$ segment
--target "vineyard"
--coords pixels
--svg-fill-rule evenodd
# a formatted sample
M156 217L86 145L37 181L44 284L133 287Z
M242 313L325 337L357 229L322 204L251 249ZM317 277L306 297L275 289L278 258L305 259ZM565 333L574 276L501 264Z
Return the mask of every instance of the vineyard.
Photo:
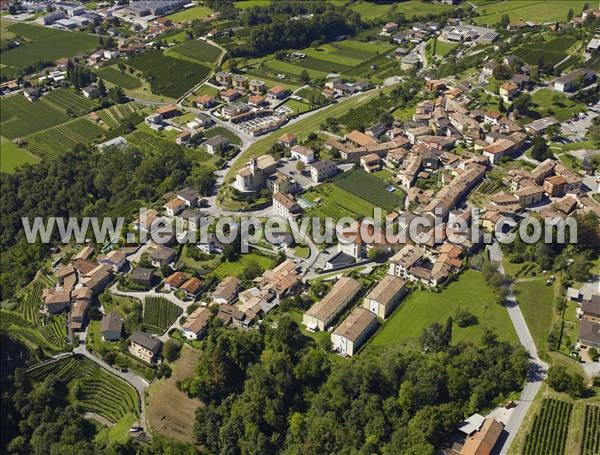
M106 125L111 128L115 128L122 124L127 122L136 116L141 106L131 102L132 103L121 104L115 105L97 112L97 114L103 122Z
M45 99L53 103L58 106L66 112L70 112L73 116L78 117L85 114L98 107L96 103L70 91L63 89L60 89L51 91L45 95Z
M194 40L192 41L188 41L174 48L173 51L184 56L203 62L213 63L217 61L221 53L221 49L199 40Z
M182 309L178 306L167 299L163 297L146 297L144 301L144 314L143 319L145 324L153 331L161 333L168 329L182 313Z
M539 64L541 58L545 66L554 66L567 56L566 50L576 42L575 38L568 36L561 37L555 38L547 42L533 42L525 44L515 51L515 55L522 59L526 64Z
M139 407L139 400L136 390L125 382L101 368L88 359L72 356L28 370L27 375L36 381L56 381L71 384L74 397L85 411L98 413L112 422L116 422L125 415L131 413L137 414Z
M403 204L403 193L399 191L389 192L386 189L388 185L384 181L373 175L360 170L357 170L345 173L333 181L335 185L364 200L376 206L387 210L391 210Z
M494 180L486 179L479 186L476 190L478 193L486 195L490 195L495 193L502 189L502 185L495 181Z
M50 159L55 159L78 144L85 144L90 143L102 138L105 132L103 129L85 118L80 118L70 122L50 128L46 130L35 133L27 137L27 148L33 153L43 158Z
M583 426L583 437L582 439L580 455L598 455L600 452L600 406L586 404L585 406Z
M122 87L123 89L130 90L135 89L141 86L141 81L135 77L131 75L121 71L113 67L106 67L97 71L98 76L103 79L115 85Z
M394 99L383 96L380 96L365 104L352 108L345 114L338 119L344 126L345 124L347 130L356 129L361 126L366 127L377 121L380 115L384 112L390 112L395 107L396 103Z
M573 404L559 399L546 398L543 402L542 407L538 415L535 416L532 428L526 438L523 451L524 455L561 455L565 453L565 449L569 423Z

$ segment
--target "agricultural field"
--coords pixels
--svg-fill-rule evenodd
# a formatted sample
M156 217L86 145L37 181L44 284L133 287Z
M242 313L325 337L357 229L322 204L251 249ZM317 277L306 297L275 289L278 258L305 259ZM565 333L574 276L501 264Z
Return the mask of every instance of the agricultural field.
M140 110L141 106L133 102L116 105L95 112L105 125L106 125L110 128L115 128L122 124L127 122L135 117Z
M554 291L553 286L546 286L546 277L541 277L515 283L513 286L514 293L531 333L539 352L545 352L547 347L547 338L552 326L554 311Z
M116 422L124 416L131 413L137 414L139 409L139 399L136 390L126 382L106 371L88 359L73 356L29 370L26 374L36 381L56 380L69 385L70 393L70 401L79 403L84 411L93 412L101 415L111 422Z
M2 53L2 64L17 68L22 68L35 63L41 60L46 60L53 61L62 57L72 57L92 50L99 44L99 38L89 34L75 31L71 32L64 31L22 23L18 23L8 27L9 31L28 40L22 45Z
M572 8L575 15L580 15L584 6L587 2L583 0L547 0L545 1L533 0L499 1L492 4L481 5L477 10L480 16L473 19L476 24L487 25L494 25L500 23L502 15L508 14L510 21L516 21L521 18L538 23L543 23L561 21L566 21L568 12Z
M161 333L167 330L183 312L181 308L164 297L156 297L145 297L143 317L145 325L149 326L151 330L156 332Z
M0 172L13 172L16 168L25 164L36 164L41 160L36 156L24 149L19 147L7 138L0 136Z
M43 158L50 159L54 159L79 144L87 144L99 141L105 134L106 131L86 118L81 118L38 132L26 137L27 147L32 153Z
M33 102L29 102L24 96L18 94L13 96L3 97L0 101L0 126L3 136L12 139L25 136L34 132L54 126L69 120L69 118L63 109L43 97L37 101Z
M463 328L453 325L452 338L453 343L464 341L475 341L480 339L486 329L492 329L500 339L517 344L517 337L505 308L496 303L492 289L487 285L481 273L473 270L466 270L441 293L418 290L413 292L400 303L399 307L372 339L371 343L374 347L403 344L416 345L423 329L434 322L445 323L457 308L467 308L477 319L477 324Z
M539 414L535 416L531 431L527 434L523 450L523 455L560 455L565 454L565 448L573 404L566 401L550 398L545 398L542 404Z
M222 52L220 49L201 40L191 40L172 48L171 51L189 58L202 62L213 64L217 61Z
M514 53L526 63L532 65L538 65L542 59L545 66L553 66L557 64L567 56L567 49L576 42L576 38L569 36L556 37L548 41L535 41L522 45Z
M172 364L172 374L169 378L165 378L155 381L150 388L147 403L147 416L148 422L153 431L180 441L191 443L195 442L193 430L195 410L203 404L198 400L191 398L177 388L177 383L193 374L199 359L199 352L186 344L182 348L179 359Z
M387 191L388 186L384 181L373 175L360 170L356 170L344 174L334 180L333 184L351 193L356 197L364 199L375 206L380 207L385 210L390 211L399 207L403 206L404 194L398 190L391 192Z
M311 206L307 211L307 216L318 217L322 218L331 217L336 220L346 216L362 217L373 217L375 205L361 198L357 198L354 194L330 182L326 182L302 196Z
M177 98L206 77L210 72L209 68L201 64L169 57L164 55L158 51L154 51L141 54L128 61L129 65L141 71L150 82L151 89L153 93L173 98Z
M366 20L370 20L382 17L386 17L390 11L392 7L390 4L375 4L368 2L364 1L360 1L355 3L351 6L351 9L356 12L360 15L362 19Z
M235 8L242 9L247 9L252 8L258 6L265 6L270 4L272 0L238 0L240 1L235 1L234 4Z
M389 112L397 105L397 101L390 97L380 96L368 102L350 109L338 119L346 128L349 131L362 127L367 127L378 120L379 116L384 112Z
M86 98L71 91L63 89L56 89L58 90L53 90L45 95L44 99L58 106L66 112L69 117L79 117L93 110L98 107L98 104Z
M141 81L134 76L121 71L116 68L111 66L112 67L104 67L97 71L97 75L102 79L110 83L121 87L126 90L130 90L138 88L141 86Z
M587 68L592 69L596 71L600 71L600 55L594 57L587 62L583 65Z
M581 446L581 455L597 455L600 451L600 406L587 404L586 403L584 412L583 435Z
M175 23L185 21L191 21L195 19L203 19L211 15L213 12L210 8L203 6L196 6L183 10L167 16L165 17Z

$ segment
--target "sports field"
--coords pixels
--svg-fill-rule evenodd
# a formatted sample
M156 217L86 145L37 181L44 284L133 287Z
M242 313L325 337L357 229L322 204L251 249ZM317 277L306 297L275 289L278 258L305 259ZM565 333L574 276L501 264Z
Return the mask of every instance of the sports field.
M97 71L97 75L101 78L108 82L121 87L126 90L129 90L137 88L141 86L141 81L135 77L130 74L121 71L114 67L104 67Z
M454 324L452 334L453 343L464 341L477 343L487 328L494 330L500 339L516 343L517 337L508 315L506 308L495 303L493 292L486 284L480 272L468 270L463 272L457 281L453 282L441 293L436 293L428 291L414 291L403 301L395 312L371 340L372 346L383 346L399 344L417 345L422 331L426 327L435 322L444 324L457 308L464 307L477 317L478 323L469 327L461 328Z
M92 50L97 46L99 41L98 37L86 33L74 31L69 32L21 23L8 26L9 31L28 40L24 44L8 51L2 53L2 64L10 66L20 68L33 64L41 60L46 60L53 61L62 57L72 57Z
M474 23L479 24L494 25L499 23L503 15L507 14L512 22L522 19L540 23L562 21L566 21L569 9L573 9L575 15L580 15L585 4L590 3L583 0L511 0L509 1L501 1L493 4L483 5L477 8L480 17L474 17Z
M215 63L221 54L222 51L218 48L200 40L191 40L172 48L173 51L186 57L211 64Z
M39 162L40 160L37 156L33 155L26 150L19 147L11 141L0 135L0 171L9 173L14 171L16 167L26 164L34 164Z
M210 8L203 6L194 6L194 7L183 10L170 15L166 16L166 18L174 22L189 21L196 19L203 19L211 15L213 12Z
M129 60L127 64L141 71L150 82L151 88L153 93L173 98L177 98L206 77L211 72L209 68L201 64L166 56L158 51L153 51L141 54Z

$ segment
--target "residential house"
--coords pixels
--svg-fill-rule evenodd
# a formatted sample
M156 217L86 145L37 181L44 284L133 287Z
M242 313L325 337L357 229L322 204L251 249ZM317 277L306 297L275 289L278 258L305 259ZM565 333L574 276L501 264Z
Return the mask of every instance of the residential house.
M485 147L483 152L483 156L487 157L491 164L497 163L500 159L513 153L515 149L515 144L511 141L507 139L501 139Z
M212 301L217 304L229 304L233 302L237 297L238 292L241 286L241 281L237 277L231 276L227 276L220 282L212 293Z
M136 331L131 335L130 340L129 353L149 364L153 364L161 351L162 343L160 340L149 334L140 331Z
M586 319L582 319L579 323L579 331L578 335L579 343L584 346L589 347L593 347L600 350L600 322L592 320Z
M276 85L269 90L267 94L267 98L275 100L280 100L285 99L288 95L288 90L284 87L280 85Z
M256 277L254 281L261 290L270 292L272 295L280 299L285 296L290 294L296 290L301 284L301 278L297 271L298 266L294 261L287 259L272 270L266 270L260 277Z
M303 163L308 164L314 161L314 150L308 147L301 145L296 145L291 148L291 155L292 159L296 159L303 162Z
M375 138L359 131L355 130L345 135L344 139L352 144L357 147L364 147L377 144L379 142Z
M35 88L30 87L23 89L24 98L25 97L28 101L32 102L36 101L41 96L41 92L39 90Z
M341 277L333 286L329 293L320 301L316 303L307 311L303 314L303 324L310 330L326 330L337 316L346 309L360 290L361 286L359 282L349 277Z
M83 96L89 99L94 99L100 96L100 91L98 87L96 86L91 85L81 88L81 91L83 95Z
M351 357L358 351L369 337L377 328L377 318L373 313L366 309L361 307L356 307L333 332L331 336L332 350L343 356Z
M162 115L163 119L167 119L172 118L179 115L180 113L178 106L175 104L170 104L168 105L162 106L158 108L157 108L155 112Z
M254 94L257 95L261 95L265 92L266 88L265 84L263 81L257 80L251 80L249 83L249 91Z
M592 83L596 80L596 73L590 69L580 68L569 72L569 73L558 78L554 82L554 89L563 92L569 92L576 91Z
M363 303L363 307L367 309L381 319L386 319L396 307L406 293L406 281L399 277L391 275L386 275L366 296Z
M102 336L102 341L120 341L122 335L123 325L123 321L121 317L118 313L114 312L107 312L103 317L101 323L101 327L100 332Z
M185 130L177 134L176 139L176 144L180 145L184 145L188 143L192 137L192 132L188 130Z
M528 207L539 203L543 199L544 195L544 190L540 187L536 185L532 185L522 188L515 192L515 194L519 200L519 204L523 207Z
M330 160L321 160L309 164L309 168L312 180L316 183L319 183L337 174L338 170L336 161Z
M192 277L187 280L182 284L180 288L184 293L187 299L195 299L200 292L204 284L203 281L196 277Z
M151 286L154 276L154 269L141 267L137 267L131 271L131 278L132 282L138 285L143 286L147 288Z
M42 300L44 304L44 310L49 314L57 314L65 310L70 305L71 297L69 292L64 289L59 287L43 289L42 294Z
M203 145L208 153L215 155L222 153L228 149L226 148L230 145L229 139L221 135L217 135L212 137L205 141Z
M176 256L176 252L174 249L167 247L163 245L158 245L150 254L151 263L155 267L159 267L166 266L172 263Z
M295 145L297 142L297 137L294 135L290 133L284 133L278 140L278 142L287 147L291 147Z
M236 99L240 97L241 95L239 91L232 88L228 89L220 92L219 96L224 100L231 103L232 102Z
M489 455L491 454L504 429L504 425L493 418L486 418L480 428L473 434L467 438L460 452L460 455Z
M186 208L186 204L181 198L175 197L168 201L163 207L165 208L165 212L167 216L174 217L178 215Z
M208 109L212 107L216 104L215 99L213 96L209 95L205 94L207 95L203 95L199 96L194 100L196 107L201 108Z
M530 134L544 134L547 128L559 124L558 120L553 117L542 117L544 118L537 119L529 123L524 127L526 132Z
M232 77L231 73L227 72L217 72L215 75L215 80L221 85L227 86L231 85Z
M371 173L381 170L382 166L382 161L379 155L374 153L372 154L366 155L360 158L360 165L366 172Z
M112 272L118 272L125 265L126 261L126 256L122 251L118 250L112 250L104 256L97 258L98 262L99 263L109 267L114 271Z
M544 181L543 186L544 191L551 197L558 197L564 195L567 182L562 176L558 175L554 175L554 176L546 178Z
M231 78L232 85L234 89L237 89L244 90L248 88L248 79L246 76L235 74L233 74Z
M301 215L302 211L301 207L296 202L292 195L279 192L273 193L273 210L276 215L281 217L285 219L295 218Z
M505 102L509 102L517 95L519 91L519 87L515 83L508 81L499 86L499 94Z
M200 340L206 333L208 328L208 324L212 314L210 310L206 307L199 307L192 312L187 318L185 322L182 326L182 335L189 340Z
M185 273L180 271L176 271L167 277L164 281L164 288L168 291L172 291L177 290L189 279L189 275Z

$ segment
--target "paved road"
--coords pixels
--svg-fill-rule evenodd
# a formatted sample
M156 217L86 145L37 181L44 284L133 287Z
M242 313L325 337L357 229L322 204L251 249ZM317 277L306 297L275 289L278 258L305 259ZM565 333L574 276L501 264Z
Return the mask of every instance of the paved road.
M517 301L512 290L511 286L507 297L505 303L509 316L514 327L520 342L529 354L531 360L530 369L526 381L527 381L521 393L518 401L518 405L513 411L505 425L505 432L501 448L496 452L502 455L507 453L513 440L522 424L532 402L539 391L545 376L548 365L539 358L536 345L532 337ZM502 252L497 241L489 249L491 261L498 264L499 271L504 274L504 269L502 263Z

